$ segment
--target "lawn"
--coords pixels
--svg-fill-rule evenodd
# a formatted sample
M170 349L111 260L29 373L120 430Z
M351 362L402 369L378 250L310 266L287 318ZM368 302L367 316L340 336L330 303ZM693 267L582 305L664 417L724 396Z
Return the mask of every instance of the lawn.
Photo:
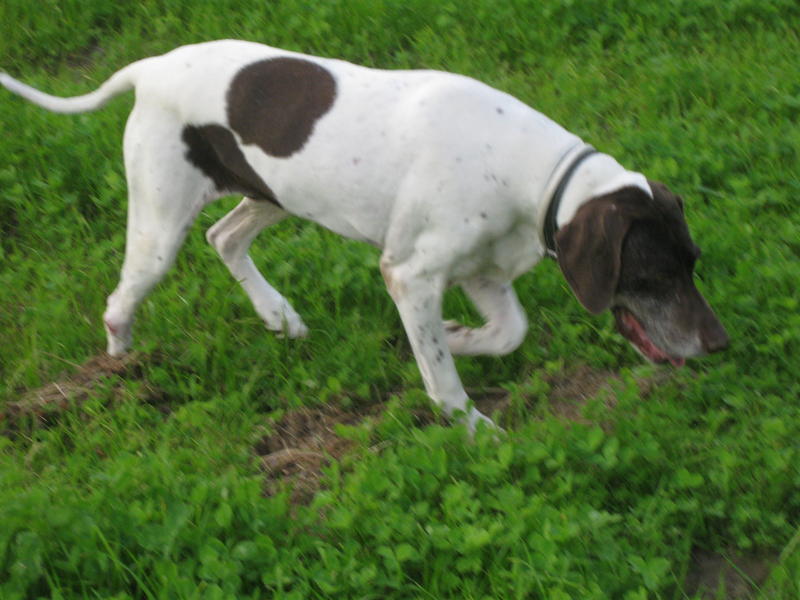
M209 1L4 0L0 5L0 69L60 96L85 93L127 63L189 42L238 37L383 68L435 68L466 74L519 97L624 164L666 183L684 197L690 229L703 251L695 278L731 335L731 348L678 369L646 365L613 329L611 315L591 316L574 299L554 262L546 261L514 284L532 324L523 347L505 358L458 358L457 367L471 396L509 431L501 440L480 431L474 439L432 411L395 309L379 277L377 250L291 218L258 237L251 255L270 281L290 299L311 330L308 339L291 341L266 332L244 294L203 238L206 230L238 201L227 198L203 211L172 270L137 313L134 353L122 361L105 356L101 314L122 266L126 199L120 140L133 95L121 97L97 114L52 115L0 90L0 598L228 599L253 598L683 599L800 598L800 318L797 288L800 283L800 136L799 5L792 0L677 0L665 2L542 0L427 2L421 0ZM460 291L446 295L445 314L474 324L477 315Z

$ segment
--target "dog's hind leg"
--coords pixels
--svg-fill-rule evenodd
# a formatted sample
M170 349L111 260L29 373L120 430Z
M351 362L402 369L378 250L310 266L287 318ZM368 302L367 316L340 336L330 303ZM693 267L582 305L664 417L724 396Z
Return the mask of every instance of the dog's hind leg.
M306 336L308 332L307 328L300 317L285 298L267 282L258 270L248 253L250 245L261 230L284 219L288 214L276 205L267 201L244 198L241 203L209 229L206 235L208 242L214 247L233 276L239 281L251 300L256 311L265 323L268 329L281 332L293 338Z
M462 355L502 355L510 353L520 345L524 338L528 326L527 319L514 290L509 282L502 283L483 277L478 277L462 282L461 286L486 320L485 324L477 329L466 327L455 321L445 321L445 328L448 346L453 354Z
M172 264L189 228L204 205L217 196L210 181L200 175L196 168L185 160L181 143L180 125L170 113L149 107L145 109L135 107L126 127L124 149L129 198L125 256L118 286L108 298L104 319L109 354L116 356L123 354L129 347L135 311L148 293L163 277Z

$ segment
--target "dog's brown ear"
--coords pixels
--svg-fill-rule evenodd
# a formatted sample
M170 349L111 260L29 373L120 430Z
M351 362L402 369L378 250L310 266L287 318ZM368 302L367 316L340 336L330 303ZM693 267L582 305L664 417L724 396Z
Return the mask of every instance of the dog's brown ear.
M609 308L619 279L623 241L633 219L648 210L647 204L642 199L643 191L632 188L626 188L588 201L579 208L574 217L558 231L555 237L558 263L576 297L589 312L597 314Z

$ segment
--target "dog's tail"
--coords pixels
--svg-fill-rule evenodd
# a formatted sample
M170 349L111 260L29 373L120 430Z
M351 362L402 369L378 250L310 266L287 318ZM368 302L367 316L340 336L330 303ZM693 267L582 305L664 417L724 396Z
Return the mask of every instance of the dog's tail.
M100 108L113 98L134 88L138 66L142 61L138 61L125 67L113 75L96 90L84 95L66 98L49 95L19 81L4 72L0 72L0 83L10 91L41 107L54 112L67 114L93 111Z

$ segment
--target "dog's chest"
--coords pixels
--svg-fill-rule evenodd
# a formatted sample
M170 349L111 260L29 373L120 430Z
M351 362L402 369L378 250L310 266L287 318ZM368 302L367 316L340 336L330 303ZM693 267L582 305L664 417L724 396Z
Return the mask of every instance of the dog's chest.
M475 248L473 252L462 257L453 264L450 279L452 284L479 276L485 276L502 281L511 281L528 271L542 259L545 253L536 228L530 223L516 225L502 235L486 241Z

